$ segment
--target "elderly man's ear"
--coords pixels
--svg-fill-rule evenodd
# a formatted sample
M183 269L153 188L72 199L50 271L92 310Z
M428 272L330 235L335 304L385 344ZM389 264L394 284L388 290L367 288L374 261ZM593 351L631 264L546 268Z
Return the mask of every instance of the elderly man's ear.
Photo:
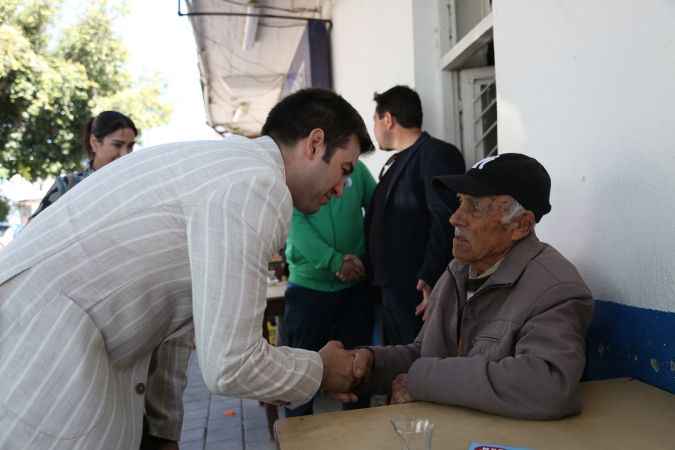
M522 239L529 235L533 230L536 222L534 214L530 211L526 211L516 218L516 220L512 224L513 227L512 232L512 240L517 241Z

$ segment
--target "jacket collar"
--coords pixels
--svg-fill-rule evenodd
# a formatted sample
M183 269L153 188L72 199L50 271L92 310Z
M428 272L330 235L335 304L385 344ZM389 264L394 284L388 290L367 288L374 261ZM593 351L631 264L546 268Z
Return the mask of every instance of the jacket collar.
M423 131L416 141L409 147L401 151L397 161L391 169L392 173L391 174L392 178L387 190L385 197L385 205L390 194L404 170L404 168L421 145L428 140L430 136L427 132Z
M545 248L546 244L541 242L533 231L530 235L516 243L506 255L502 261L499 267L478 290L476 294L485 290L493 286L510 285L515 284L530 262L533 259ZM468 275L469 265L453 260L449 268L454 277L460 291L465 298L466 279Z
M273 162L274 166L282 173L285 180L286 174L284 160L279 147L271 137L267 136L262 136L255 139L254 140L257 145L263 150L266 157Z

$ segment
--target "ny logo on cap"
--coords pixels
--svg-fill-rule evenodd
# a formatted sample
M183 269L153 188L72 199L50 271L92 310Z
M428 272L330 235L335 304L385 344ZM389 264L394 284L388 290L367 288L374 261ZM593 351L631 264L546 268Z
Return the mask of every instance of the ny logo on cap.
M488 163L496 159L502 155L497 155L493 156L487 157L479 161L475 164L472 167L472 168L480 170Z

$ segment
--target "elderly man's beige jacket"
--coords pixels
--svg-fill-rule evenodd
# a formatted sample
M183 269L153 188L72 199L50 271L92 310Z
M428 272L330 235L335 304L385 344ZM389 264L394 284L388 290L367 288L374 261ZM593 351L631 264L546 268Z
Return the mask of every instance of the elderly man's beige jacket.
M515 245L502 262L497 270L468 301L465 289L468 267L454 260L436 285L432 295L433 312L415 342L407 346L374 347L375 364L370 381L372 387L380 391L388 391L396 374L409 372L408 388L414 399L453 405L458 405L507 416L534 419L553 419L577 413L581 410L580 388L579 384L585 364L585 336L592 314L592 298L591 293L574 266L552 247L539 241L533 233Z

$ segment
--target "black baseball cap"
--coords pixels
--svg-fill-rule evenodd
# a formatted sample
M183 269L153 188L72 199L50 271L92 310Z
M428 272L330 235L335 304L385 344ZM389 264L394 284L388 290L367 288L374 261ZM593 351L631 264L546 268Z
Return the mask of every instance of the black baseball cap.
M464 175L450 175L434 177L432 184L437 189L448 189L453 191L478 197L497 195L509 195L516 199L524 208L533 212L537 222L552 209L549 201L551 185L550 177L545 168L534 158L518 153L505 153L485 158L477 163Z

